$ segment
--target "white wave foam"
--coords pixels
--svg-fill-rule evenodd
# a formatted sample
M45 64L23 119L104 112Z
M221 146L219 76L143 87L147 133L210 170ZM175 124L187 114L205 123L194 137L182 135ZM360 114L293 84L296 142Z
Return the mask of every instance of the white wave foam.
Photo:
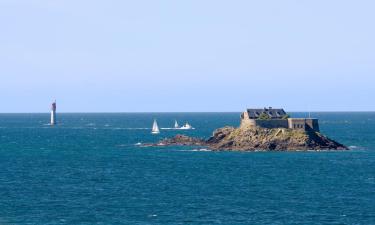
M202 149L198 149L186 150L178 150L180 151L195 152L209 152L213 150L205 149L206 148Z

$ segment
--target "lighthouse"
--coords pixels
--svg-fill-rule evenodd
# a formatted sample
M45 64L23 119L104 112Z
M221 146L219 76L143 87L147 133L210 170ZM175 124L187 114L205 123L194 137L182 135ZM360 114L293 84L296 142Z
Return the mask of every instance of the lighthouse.
M54 101L51 106L51 120L50 124L53 125L57 124L56 123L56 101Z

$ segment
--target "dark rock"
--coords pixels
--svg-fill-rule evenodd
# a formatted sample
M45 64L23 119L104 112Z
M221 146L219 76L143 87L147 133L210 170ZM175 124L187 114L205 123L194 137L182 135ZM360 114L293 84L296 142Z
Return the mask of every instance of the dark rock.
M171 138L164 139L162 140L158 143L156 145L160 146L167 145L189 145L193 146L196 145L196 146L201 145L206 145L206 144L205 140L197 138L195 138L183 135L176 135L175 137Z

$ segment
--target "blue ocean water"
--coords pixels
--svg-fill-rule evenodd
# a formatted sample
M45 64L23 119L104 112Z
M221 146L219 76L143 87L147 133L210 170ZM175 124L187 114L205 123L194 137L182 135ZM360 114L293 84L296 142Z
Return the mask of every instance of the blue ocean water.
M358 113L313 113L320 121L321 131L330 137L351 147L351 151L329 152L219 152L203 151L196 147L139 147L136 143L152 142L180 133L198 137L209 137L214 129L227 125L238 126L240 113L125 113L89 114L58 114L58 125L54 127L48 126L49 114L0 114L0 224L375 224L375 113ZM150 128L155 117L162 128L172 127L176 118L181 123L188 121L197 129L184 131L162 130L160 135L150 135ZM305 116L307 113L294 113L295 116Z

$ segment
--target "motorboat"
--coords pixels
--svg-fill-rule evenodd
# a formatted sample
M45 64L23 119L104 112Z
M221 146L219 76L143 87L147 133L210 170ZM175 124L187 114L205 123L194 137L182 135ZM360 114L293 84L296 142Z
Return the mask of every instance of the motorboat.
M186 124L179 128L180 129L187 130L191 129L195 129L188 123L186 123Z

